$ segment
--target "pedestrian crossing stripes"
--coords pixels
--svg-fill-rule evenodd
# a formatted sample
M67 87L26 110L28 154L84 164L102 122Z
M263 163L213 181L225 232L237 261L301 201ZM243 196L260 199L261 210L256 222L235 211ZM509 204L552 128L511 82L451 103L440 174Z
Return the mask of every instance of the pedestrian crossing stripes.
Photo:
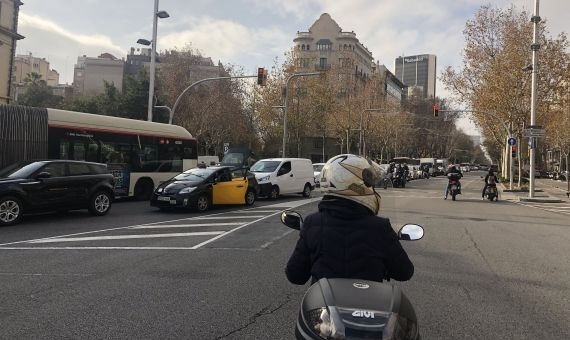
M243 209L179 219L145 224L113 228L35 239L0 244L0 250L18 249L51 250L145 250L196 250L245 227L279 214L284 210L294 208L320 200L319 198L285 202L256 208Z
M557 213L570 216L570 205L566 203L542 203L522 202L518 202L514 201L512 202L523 206L524 206L542 210L550 212Z

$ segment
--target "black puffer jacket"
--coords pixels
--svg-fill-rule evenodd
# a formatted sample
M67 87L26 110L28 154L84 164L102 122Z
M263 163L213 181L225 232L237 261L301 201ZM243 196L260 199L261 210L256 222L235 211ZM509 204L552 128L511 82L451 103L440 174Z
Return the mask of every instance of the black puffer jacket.
M368 209L361 205L349 200L325 196L319 205L319 212L309 215L304 221L296 247L287 264L286 271L287 278L292 283L301 285L306 283L312 275L313 283L322 278L347 278L380 281L387 277L402 281L408 280L412 277L414 268L406 253L400 244L397 235L392 228L388 219L376 216Z

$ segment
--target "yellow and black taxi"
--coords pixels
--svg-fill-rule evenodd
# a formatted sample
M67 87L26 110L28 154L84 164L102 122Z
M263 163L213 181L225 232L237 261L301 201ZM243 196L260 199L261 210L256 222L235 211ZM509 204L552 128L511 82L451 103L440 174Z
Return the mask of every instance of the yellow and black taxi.
M237 205L242 204L249 205L253 205L258 195L259 187L254 175L246 169L239 169L229 166L221 166L217 167L197 168L188 170L159 185L152 195L150 204L161 209L180 208L192 209L200 211L206 211L213 205Z

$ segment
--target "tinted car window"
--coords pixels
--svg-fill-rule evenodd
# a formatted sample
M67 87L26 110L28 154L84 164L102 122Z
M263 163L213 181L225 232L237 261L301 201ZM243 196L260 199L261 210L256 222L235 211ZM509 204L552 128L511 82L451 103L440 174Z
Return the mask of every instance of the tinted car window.
M278 175L283 175L289 173L291 170L291 162L285 162L281 167L279 170Z
M51 177L63 177L65 174L65 164L63 163L49 163L43 167L39 172L46 172L50 173Z
M25 178L29 177L41 167L45 164L41 162L19 162L21 163L16 163L9 166L1 170L0 171L0 178Z
M110 173L105 165L89 164L88 163L89 170L90 168L91 173L96 174L101 174Z
M232 179L232 177L230 172L228 169L224 169L217 173L217 175L218 181L223 182L231 181Z
M69 168L69 174L70 176L89 175L92 173L88 165L83 163L70 163L68 164Z

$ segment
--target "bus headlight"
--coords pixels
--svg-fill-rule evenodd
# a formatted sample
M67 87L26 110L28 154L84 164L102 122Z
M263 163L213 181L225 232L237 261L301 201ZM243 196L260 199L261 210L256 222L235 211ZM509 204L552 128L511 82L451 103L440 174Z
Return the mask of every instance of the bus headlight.
M181 189L179 192L179 194L186 194L190 193L196 189L196 187L188 187Z

